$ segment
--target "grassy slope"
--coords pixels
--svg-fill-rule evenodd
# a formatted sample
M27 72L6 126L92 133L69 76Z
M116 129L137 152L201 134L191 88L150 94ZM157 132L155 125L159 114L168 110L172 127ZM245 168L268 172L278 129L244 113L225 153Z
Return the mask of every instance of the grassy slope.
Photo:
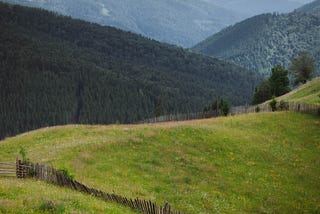
M0 178L0 213L19 213L23 214L30 213L112 213L116 214L131 213L135 213L127 208L121 207L115 204L105 202L90 196L87 196L75 191L47 184L43 182L30 180L21 180L6 178Z
M162 203L167 200L173 207L189 213L236 212L274 212L283 213L293 211L320 212L320 156L320 122L319 117L294 113L267 113L265 114L254 114L208 120L133 126L69 126L44 129L17 136L0 142L0 161L13 161L21 145L26 149L32 161L49 163L58 168L67 167L75 174L76 179L90 186L131 197L140 197ZM0 207L6 207L1 201L12 203L19 199L9 197L18 185L27 193L32 189L23 186L18 182L0 178L0 183L10 182L4 191L0 184ZM57 200L55 195L42 196ZM40 188L57 189L49 186L41 186ZM67 206L72 202L66 200ZM24 205L31 209L30 205ZM78 193L73 193L79 197Z
M280 97L278 98L281 100L295 101L307 103L311 104L315 104L320 105L320 77L318 77L307 83L287 94Z

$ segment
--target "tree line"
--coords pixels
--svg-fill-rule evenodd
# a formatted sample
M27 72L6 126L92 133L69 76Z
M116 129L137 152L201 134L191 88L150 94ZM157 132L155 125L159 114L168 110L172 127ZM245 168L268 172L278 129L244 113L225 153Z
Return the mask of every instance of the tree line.
M304 84L309 80L314 77L316 73L315 64L315 60L311 53L306 51L301 51L299 56L293 59L291 64L288 70L281 65L277 65L272 68L271 76L267 79L261 82L255 90L253 99L252 104L258 104L270 99L273 98L272 104L274 107L274 98L285 94L290 91L290 82L288 74L290 73L293 85Z

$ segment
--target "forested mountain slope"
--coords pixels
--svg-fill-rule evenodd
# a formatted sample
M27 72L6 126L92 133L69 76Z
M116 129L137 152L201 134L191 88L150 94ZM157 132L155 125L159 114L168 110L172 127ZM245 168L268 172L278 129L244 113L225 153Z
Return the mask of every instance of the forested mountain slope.
M273 66L280 64L284 66L288 66L293 58L297 56L299 52L305 50L311 52L316 59L320 59L320 16L309 14L295 12L281 15L275 14L265 14L253 17L237 24L229 27L203 41L193 48L205 54L221 58L235 63L261 73L270 73ZM319 67L319 60L317 60L318 65Z
M161 41L186 47L190 47L216 32L229 25L244 19L247 16L218 6L210 1L200 0L195 1L191 0L123 0L119 1L111 0L67 0L63 1L59 0L52 0L48 1L38 0L3 0L3 1L20 4L27 6L38 7L57 12L71 17L78 18L103 25L112 26L125 30L127 30Z
M37 7L57 12L61 14L108 26L113 26L124 30L128 30L160 41L185 47L191 47L211 35L230 25L255 15L270 12L290 12L302 5L302 3L288 0L222 0L128 0L123 0L119 1L111 0L49 0L2 0L2 1L19 4L26 6Z
M160 113L188 112L201 110L213 97L223 97L233 104L243 104L249 101L258 78L243 68L208 57L188 52L182 49L162 44L131 33L124 32L110 27L104 27L65 17L52 13L35 9L9 5L0 3L0 10L0 112L0 138L39 127L70 123L87 123L102 124L119 122L124 123L132 122L153 116L157 106Z
M316 0L312 2L301 7L297 9L298 12L313 13L315 13L320 14L320 0Z
M259 15L265 13L273 13L271 12L286 13L291 12L295 9L301 6L304 3L300 2L287 0L223 0L225 1L217 0L211 0L210 1L219 6L230 9L239 13L245 14L249 15L246 17L248 18L255 15ZM307 0L305 1L309 1L311 0Z

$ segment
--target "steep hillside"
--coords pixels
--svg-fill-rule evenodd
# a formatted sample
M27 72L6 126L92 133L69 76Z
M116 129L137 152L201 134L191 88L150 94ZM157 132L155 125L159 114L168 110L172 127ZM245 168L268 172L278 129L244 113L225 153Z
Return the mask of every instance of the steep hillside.
M298 13L291 13L285 15L269 14L265 14L253 17L237 24L229 27L203 41L194 47L194 49L208 55L218 57L257 71L257 72L266 74L271 72L271 68L277 64L288 66L293 58L297 56L300 51L306 50L311 52L316 60L320 58L320 16ZM319 60L317 60L318 65L320 67Z
M257 79L255 75L237 66L204 56L191 53L182 49L152 41L136 35L108 27L103 27L40 10L15 6L0 4L0 25L1 29L0 40L0 71L0 138L6 136L45 126L72 123L79 123L102 124L119 122L124 123L136 121L154 116L156 107L160 113L198 111L210 100L217 96L225 98L235 105L247 102L251 97L255 83Z
M293 101L306 103L320 105L320 78L316 78L311 81L292 91L291 92L280 97L277 99L280 100Z
M202 0L198 1L190 0L160 0L123 0L119 1L109 0L69 0L65 1L57 0L46 1L40 0L4 0L7 2L21 4L26 6L39 7L66 15L96 23L103 25L114 26L124 30L128 30L157 40L186 47L190 47L209 36L227 26L243 19L245 16L238 13L218 6L209 1Z
M320 14L320 0L316 0L312 2L303 6L302 7L297 9L298 13L299 12L311 13Z
M89 186L130 197L138 197L162 204L167 201L175 208L187 213L289 213L318 213L320 201L319 169L320 165L320 124L319 117L297 113L278 113L254 114L205 120L147 125L85 126L65 126L42 129L10 138L0 142L0 161L14 161L21 147L25 148L28 157L33 161L51 164L57 168L67 168L77 180ZM68 192L61 195L57 193L59 188L48 187L28 180L26 189L18 193L17 186L22 189L23 183L0 178L0 207L6 207L19 201L19 208L30 207L30 200L36 200L34 209L38 209L41 199L55 201L62 206L77 210L86 209L89 213L92 206L98 208L102 204L91 198L86 202L80 194ZM38 190L49 190L36 192L30 190L34 187Z

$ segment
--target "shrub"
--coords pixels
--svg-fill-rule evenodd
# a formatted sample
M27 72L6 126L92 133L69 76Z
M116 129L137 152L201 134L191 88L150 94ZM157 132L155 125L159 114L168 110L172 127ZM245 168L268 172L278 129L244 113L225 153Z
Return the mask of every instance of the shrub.
M46 200L42 202L39 206L39 211L47 213L65 213L65 208L63 204L59 204L54 202L50 200Z
M29 159L27 157L27 153L25 148L24 147L20 147L19 154L20 154L22 158L22 162L26 164L27 163L29 163Z
M257 113L261 111L260 107L258 105L255 109L256 114Z
M224 116L227 116L229 112L230 108L229 109L229 105L227 101L223 100L221 106L221 110Z
M274 97L273 95L272 100L269 105L270 105L271 109L273 112L277 110L277 102L275 98L275 95Z
M59 172L63 174L67 177L72 180L74 179L74 176L67 168L63 167L65 168L58 169L58 173Z
M288 110L289 108L289 104L286 102L282 100L281 100L279 105L279 109L282 110Z

